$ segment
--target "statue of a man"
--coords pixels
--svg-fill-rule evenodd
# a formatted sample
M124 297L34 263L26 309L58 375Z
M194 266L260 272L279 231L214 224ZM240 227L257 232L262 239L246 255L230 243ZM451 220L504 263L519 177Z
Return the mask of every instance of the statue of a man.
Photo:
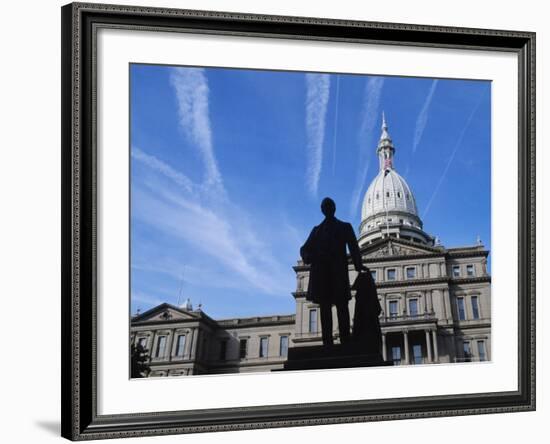
M301 257L305 264L310 264L309 284L306 298L320 306L323 345L333 345L332 305L336 305L337 311L340 342L345 343L350 341L350 319L348 303L351 298L350 284L348 270L348 258L346 247L349 251L355 268L358 272L366 270L362 262L356 237L352 225L335 218L336 204L331 198L324 198L321 204L321 210L325 217L321 224L313 228L307 240L300 250Z

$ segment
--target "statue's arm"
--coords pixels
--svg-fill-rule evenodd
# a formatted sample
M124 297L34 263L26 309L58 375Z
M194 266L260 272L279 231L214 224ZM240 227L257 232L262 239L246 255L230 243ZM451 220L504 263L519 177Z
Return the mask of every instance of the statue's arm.
M356 271L360 271L366 269L363 265L358 243L357 239L354 232L352 225L348 223L347 234L347 245Z
M314 247L314 240L315 228L313 228L308 237L308 238L304 244L300 249L300 255L302 259L305 264L311 264L313 255Z

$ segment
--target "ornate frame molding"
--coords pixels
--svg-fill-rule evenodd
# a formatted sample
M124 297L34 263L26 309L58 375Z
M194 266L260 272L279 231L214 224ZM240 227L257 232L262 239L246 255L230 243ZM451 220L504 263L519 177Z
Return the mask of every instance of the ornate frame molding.
M97 439L313 425L522 411L535 410L535 33L526 32L295 17L77 3L62 7L62 308L62 436L72 440ZM517 391L449 396L434 396L398 399L327 402L306 404L111 415L97 415L96 346L96 171L96 139L95 40L98 27L156 31L212 33L216 34L402 45L515 52L519 62L519 228L518 239L520 247L519 258L519 378Z

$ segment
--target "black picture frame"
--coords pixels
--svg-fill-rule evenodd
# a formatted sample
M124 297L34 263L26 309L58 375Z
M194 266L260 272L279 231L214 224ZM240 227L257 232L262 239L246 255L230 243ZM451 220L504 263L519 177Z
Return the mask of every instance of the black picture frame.
M278 427L524 411L535 410L535 33L526 32L296 17L274 16L95 4L73 3L62 7L62 79L62 247L62 436L71 440L112 438ZM98 27L171 31L363 43L368 43L511 52L517 55L519 70L519 137L518 141L519 179L518 336L518 391L373 400L328 402L303 404L108 415L97 415L96 344L96 260L97 174L95 124L96 120L95 61L95 40Z

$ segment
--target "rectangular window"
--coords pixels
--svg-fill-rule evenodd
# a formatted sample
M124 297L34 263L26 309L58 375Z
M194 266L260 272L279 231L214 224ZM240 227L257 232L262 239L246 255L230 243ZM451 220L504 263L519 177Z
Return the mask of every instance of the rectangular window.
M413 363L416 364L422 364L422 348L420 344L414 344L413 347Z
M458 265L454 265L452 268L452 276L455 277L459 277L460 275L460 266Z
M471 277L474 276L474 265L468 265L466 266L467 276Z
M285 335L284 336L280 336L280 356L283 357L287 357L288 353L288 349L289 337Z
M261 337L260 340L259 357L267 357L268 355L268 337Z
M186 336L184 335L178 335L176 346L176 356L182 357L184 354L185 345L186 341Z
M371 275L374 281L376 281L377 275L377 274L376 270L371 270Z
M157 343L156 355L154 356L159 357L165 356L164 355L167 336L159 336Z
M485 343L483 340L478 340L477 343L478 353L479 359L480 361L484 361L486 360L486 356Z
M220 344L220 360L226 360L227 348L227 340L222 340Z
M389 301L389 310L390 318L396 318L398 315L398 301Z
M309 332L312 333L317 333L317 309L311 309L309 312Z
M465 341L464 343L463 341L463 347L464 361L466 362L470 362L471 360L471 355L470 342Z
M396 278L396 270L394 269L388 269L387 272L387 279L390 280L395 280Z
M147 338L143 337L138 339L138 345L145 349L146 348Z
M480 318L479 309L479 305L478 298L477 296L473 296L471 297L472 311L473 319L478 319Z
M416 299L410 299L409 302L409 315L412 316L417 316L418 314L418 300Z
M401 363L401 354L400 347L396 346L398 347L392 347L392 357L393 365L400 365Z
M248 343L247 339L240 339L239 344L239 355L240 359L245 359L247 356L247 347Z
M407 267L406 269L406 273L407 279L414 279L416 276L416 268L414 267Z
M463 297L459 297L458 299L457 297L457 303L458 319L460 320L464 320L466 319L465 310L464 299Z

